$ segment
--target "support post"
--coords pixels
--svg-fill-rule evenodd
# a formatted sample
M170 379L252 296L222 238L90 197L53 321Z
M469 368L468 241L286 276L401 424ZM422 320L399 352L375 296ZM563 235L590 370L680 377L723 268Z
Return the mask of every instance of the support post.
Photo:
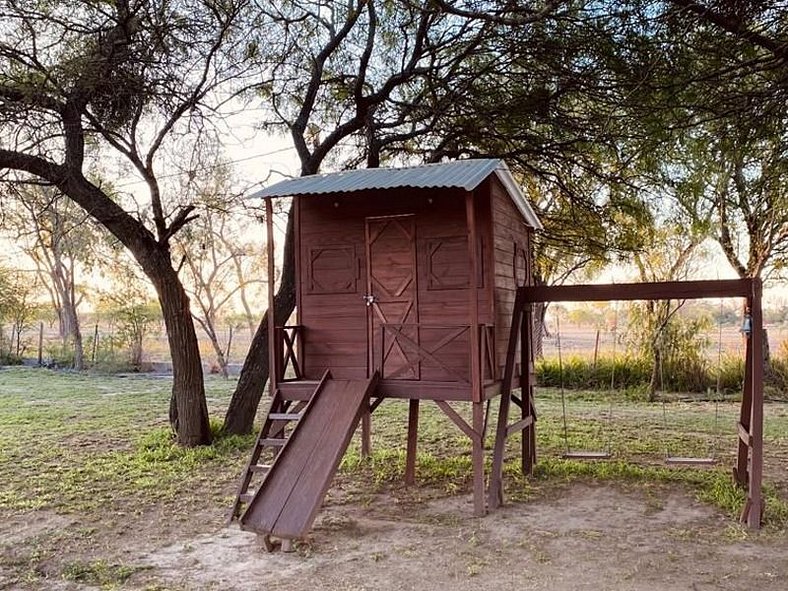
M272 201L270 198L265 200L266 221L267 235L267 274L268 284L267 288L268 294L268 338L269 360L269 395L273 396L277 389L278 371L278 367L275 342L276 342L275 335L276 326L274 301L275 279L275 266L274 249L275 245L273 227L273 210Z
M475 404L482 401L482 382L481 371L479 321L478 300L478 271L479 267L477 241L478 239L476 223L474 192L468 191L465 199L466 211L466 219L468 231L468 251L470 266L468 289L469 297L469 319L471 367L472 399ZM477 433L481 433L483 429L479 429Z
M405 485L415 485L415 476L417 445L417 439L419 415L419 399L410 399L409 404L407 444L406 462L405 475Z
M753 529L760 529L763 506L762 495L763 445L763 371L764 367L763 350L762 287L760 280L756 278L753 282L753 292L751 313L752 321L751 345L752 355L752 400L750 430L752 443L751 449L748 497L745 509L746 524Z
M484 406L482 402L474 402L472 412L472 426L474 433L472 440L473 487L474 493L474 515L478 517L484 516L486 512L484 492L485 484L484 461L484 443L482 435L484 418Z
M44 326L43 322L40 322L39 330L38 347L38 356L37 363L39 367L43 365L43 338Z
M361 417L361 458L368 458L371 453L371 411L369 401L367 401Z

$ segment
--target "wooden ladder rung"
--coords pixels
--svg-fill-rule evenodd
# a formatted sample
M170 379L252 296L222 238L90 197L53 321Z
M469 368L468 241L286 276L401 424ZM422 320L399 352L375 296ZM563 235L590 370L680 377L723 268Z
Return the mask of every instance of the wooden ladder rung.
M247 492L240 495L239 496L239 500L243 503L249 503L253 499L255 495L255 491L247 491Z
M259 440L259 446L283 447L286 443L288 439L282 438L264 438Z
M301 413L270 413L268 416L270 420L293 421L298 421L301 417Z
M249 471L255 473L264 473L268 471L269 471L271 466L268 464L257 464L249 466Z
M706 457L667 457L664 462L669 465L711 465L716 464L716 460L714 458Z
M562 457L566 459L587 459L591 460L600 459L608 459L612 457L611 453L604 451L571 451L563 454Z

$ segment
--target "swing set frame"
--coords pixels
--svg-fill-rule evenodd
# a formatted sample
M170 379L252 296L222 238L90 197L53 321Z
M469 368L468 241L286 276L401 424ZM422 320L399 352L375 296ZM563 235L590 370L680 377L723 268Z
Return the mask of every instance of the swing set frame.
M762 282L758 277L732 280L711 280L618 284L543 286L524 286L517 289L504 373L489 488L488 505L493 509L503 503L503 460L507 437L517 431L522 431L522 470L525 475L531 474L536 461L536 453L534 388L535 384L532 305L536 303L692 299L740 297L744 299L750 312L750 331L746 338L745 359L745 376L739 420L737 424L738 447L736 463L732 470L734 481L748 492L740 517L741 522L753 529L760 529L764 507L762 488L763 464L763 345ZM511 425L508 420L511 402L520 407L522 416ZM513 393L515 367L519 362L519 397Z

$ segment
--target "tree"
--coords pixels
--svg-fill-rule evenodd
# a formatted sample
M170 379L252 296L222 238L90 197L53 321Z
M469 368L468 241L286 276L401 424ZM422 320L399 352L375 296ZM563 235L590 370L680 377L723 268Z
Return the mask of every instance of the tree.
M112 348L116 343L126 348L128 352L128 363L134 370L140 370L143 364L144 344L145 337L150 333L153 327L161 318L161 312L157 302L151 298L150 290L146 282L123 253L118 252L113 256L111 268L108 272L112 287L108 290L102 290L99 294L97 309L100 316L105 317L109 322L112 333Z
M197 206L201 216L181 232L176 241L185 274L185 286L194 304L192 315L210 341L216 357L216 362L223 376L228 377L229 350L232 343L232 325L226 342L220 340L220 323L238 299L243 309L246 322L253 335L255 319L249 303L251 289L262 284L260 246L246 237L250 226L258 221L240 206L232 185L232 174L229 165L214 154L205 166L200 167L201 172L186 177L188 181L182 188L183 194L193 194L192 200Z
M651 220L643 201L639 171L634 166L643 126L631 124L638 117L645 66L662 53L650 30L626 17L628 8L617 4L576 2L535 5L494 1L466 3L440 2L442 7L464 17L494 24L469 60L462 63L452 78L432 80L417 110L430 125L430 132L406 140L411 149L430 161L463 157L505 157L539 214L546 229L535 237L535 281L540 284L559 284L580 272L592 274L604 265L642 247L642 237ZM541 327L547 307L540 305L535 317ZM540 352L542 332L537 326L534 347ZM396 136L383 134L380 143L394 140ZM396 141L386 149L397 150Z
M173 401L170 420L181 444L189 446L208 443L211 439L198 344L186 294L171 258L171 239L194 218L194 206L167 197L159 180L162 149L180 135L205 127L211 99L224 84L244 75L245 32L239 28L240 13L246 4L243 0L223 2L192 0L182 3L154 0L100 3L85 1L70 3L5 3L3 10L3 39L0 43L0 170L6 183L38 181L50 184L80 206L130 251L156 290L164 318L173 365ZM124 160L131 171L143 180L148 195L126 203L100 182L90 180L86 148L95 144Z
M696 270L695 265L703 253L699 253L699 248L706 235L693 229L692 225L678 224L674 221L666 221L651 231L644 249L635 253L633 259L640 282L654 282L686 280ZM640 349L652 360L652 373L649 385L649 402L653 402L659 387L663 385L663 371L666 359L671 353L688 354L687 348L678 352L671 350L671 346L676 344L679 325L676 315L683 306L685 301L663 300L651 300L632 306L636 313L636 319L634 323L637 327L635 340ZM695 355L696 359L703 355Z
M770 125L762 121L755 127L728 120L714 123L694 132L684 143L684 156L668 163L675 179L680 200L692 215L710 219L712 237L717 241L725 257L739 277L780 277L788 264L788 154L785 149L784 122L788 122L788 112Z
M84 369L84 356L78 309L84 295L78 288L77 276L80 271L91 267L95 259L93 244L101 240L86 213L73 202L51 187L36 185L12 185L13 201L6 209L6 225L10 226L7 231L35 264L38 277L48 294L59 323L59 333L65 346L69 341L74 353L73 366L76 370Z

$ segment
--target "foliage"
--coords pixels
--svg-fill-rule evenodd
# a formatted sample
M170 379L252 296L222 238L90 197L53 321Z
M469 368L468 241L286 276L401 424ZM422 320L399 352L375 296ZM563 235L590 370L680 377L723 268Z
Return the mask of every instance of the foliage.
M559 387L605 391L611 389L624 389L647 385L651 374L651 367L649 362L640 357L636 357L626 354L614 357L603 355L598 358L595 365L591 359L580 356L574 356L564 357L560 366L556 357L546 357L537 361L536 366L538 383L545 387Z
M705 335L711 327L711 321L707 318L687 319L679 314L671 315L656 331L650 328L652 323L648 315L648 306L644 304L633 304L630 308L630 330L627 336L636 354L652 363L659 364L654 369L657 375L656 384L657 389L664 391L668 382L675 391L699 392L705 389L703 378L709 373L708 362L705 352L711 343ZM660 354L654 355L655 348Z
M21 271L13 271L0 266L0 363L20 363L30 344L23 334L31 327L41 306L36 302L37 290L37 281L31 279L29 275Z
M775 390L774 397L781 399L788 399L788 340L784 340L779 345L777 349L772 355L766 376L767 383L773 386Z

